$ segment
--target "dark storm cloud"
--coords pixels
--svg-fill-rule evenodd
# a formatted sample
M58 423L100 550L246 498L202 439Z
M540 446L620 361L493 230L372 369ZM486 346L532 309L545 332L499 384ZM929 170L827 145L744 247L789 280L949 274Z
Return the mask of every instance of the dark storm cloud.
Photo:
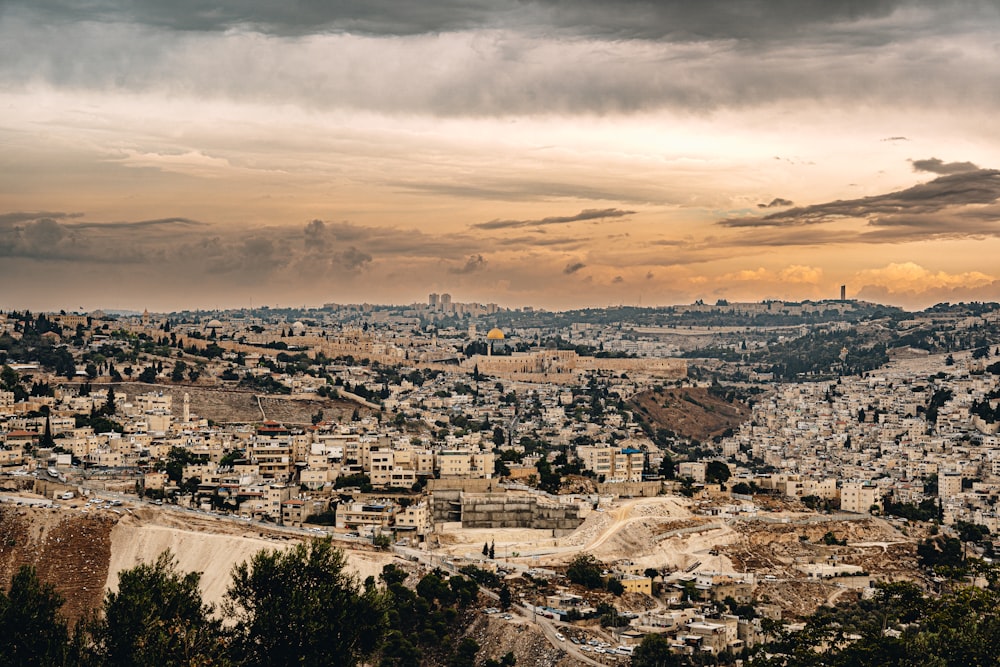
M607 209L585 209L574 215L568 216L555 216L532 220L495 220L471 225L477 229L491 230L530 227L537 227L585 221L602 220L610 218L619 218L634 214L634 211L611 208Z
M563 273L568 275L573 274L584 268L585 268L585 264L581 262L569 263L564 269Z
M914 171L936 173L934 174L945 175L972 172L980 169L978 166L970 162L954 162L946 163L937 158L932 158L921 160L911 160Z
M351 32L382 35L408 35L440 32L485 26L493 22L494 18L513 8L514 2L451 0L435 0L428 2L398 2L394 0L330 0L322 2L311 0L217 0L210 2L198 0L61 0L7 0L4 5L28 7L55 20L85 20L132 23L181 31L220 32L236 28L246 28L265 33L287 36L297 36L328 32Z
M794 205L793 201L781 198L773 198L772 201L766 204L760 202L757 206L762 209L770 208L785 207Z
M216 0L210 3L194 0L6 0L7 7L28 7L54 21L83 20L133 23L181 31L224 31L242 27L277 35L296 36L328 32L349 32L379 35L413 35L471 29L533 26L543 32L555 31L618 39L743 39L758 40L794 37L816 26L843 23L850 24L886 17L900 7L935 6L940 3L893 0L745 0L735 3L728 0L658 0L621 0L611 3L594 0L429 0L425 2L399 2L395 0L330 0L322 3L311 0Z
M135 263L163 257L165 238L176 244L172 227L199 228L205 224L186 218L167 218L150 220L105 222L89 221L74 222L84 213L14 212L0 215L0 256L26 259L95 262Z
M488 264L487 260L480 254L476 254L469 257L463 266L450 268L449 272L457 275L474 273L485 269Z
M925 216L962 206L991 204L1000 199L1000 171L991 169L977 169L942 176L930 181L900 191L850 200L842 200L794 208L756 218L746 217L721 220L717 224L730 228L794 227L827 223L840 219L851 218L867 219L871 225L891 225L909 216ZM997 220L992 213L972 210L967 213L970 219Z
M671 107L702 114L721 108L762 106L790 101L852 104L911 103L942 106L960 98L966 108L992 107L997 101L996 87L981 84L1000 69L991 52L998 9L994 3L973 3L752 0L582 2L501 0L404 2L221 0L208 4L194 0L6 0L0 19L0 86L30 86L38 82L104 91L143 92L331 108L372 109L382 113L429 113L442 116L526 114L624 113Z

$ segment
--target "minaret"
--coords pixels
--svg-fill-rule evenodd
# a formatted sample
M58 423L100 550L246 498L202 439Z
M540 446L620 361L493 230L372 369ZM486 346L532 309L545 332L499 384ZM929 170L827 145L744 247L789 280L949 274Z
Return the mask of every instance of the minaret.
M190 422L190 399L189 394L185 391L183 398L183 421L185 424Z

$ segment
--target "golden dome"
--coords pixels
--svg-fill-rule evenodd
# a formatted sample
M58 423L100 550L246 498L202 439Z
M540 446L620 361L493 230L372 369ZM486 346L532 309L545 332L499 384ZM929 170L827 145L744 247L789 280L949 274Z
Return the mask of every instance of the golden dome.
M487 340L504 340L505 336L503 332L498 328L493 328L488 332L487 336Z

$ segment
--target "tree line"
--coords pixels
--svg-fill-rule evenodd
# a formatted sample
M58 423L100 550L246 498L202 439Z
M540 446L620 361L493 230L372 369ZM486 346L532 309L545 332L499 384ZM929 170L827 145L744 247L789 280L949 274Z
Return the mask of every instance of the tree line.
M435 570L422 577L413 590L404 584L409 574L395 565L386 565L378 579L370 576L362 583L346 569L345 553L324 537L283 550L262 550L233 569L229 586L220 607L205 603L199 589L201 573L178 571L176 558L167 550L156 559L120 573L118 590L106 593L101 608L71 626L60 612L64 600L51 583L40 581L33 567L23 565L12 578L8 592L0 591L0 667L31 666L95 667L137 665L220 667L241 666L302 666L376 664L382 667L416 667L427 664L474 667L479 644L461 634L474 616L473 604L478 598L478 584L472 579Z

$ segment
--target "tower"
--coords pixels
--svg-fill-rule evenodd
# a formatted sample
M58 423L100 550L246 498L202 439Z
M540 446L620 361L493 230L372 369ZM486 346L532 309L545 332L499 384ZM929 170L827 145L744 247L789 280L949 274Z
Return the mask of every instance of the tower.
M185 424L190 422L190 399L189 394L185 391L183 398L183 421Z
M840 301L846 301L846 285L841 285L840 288Z

